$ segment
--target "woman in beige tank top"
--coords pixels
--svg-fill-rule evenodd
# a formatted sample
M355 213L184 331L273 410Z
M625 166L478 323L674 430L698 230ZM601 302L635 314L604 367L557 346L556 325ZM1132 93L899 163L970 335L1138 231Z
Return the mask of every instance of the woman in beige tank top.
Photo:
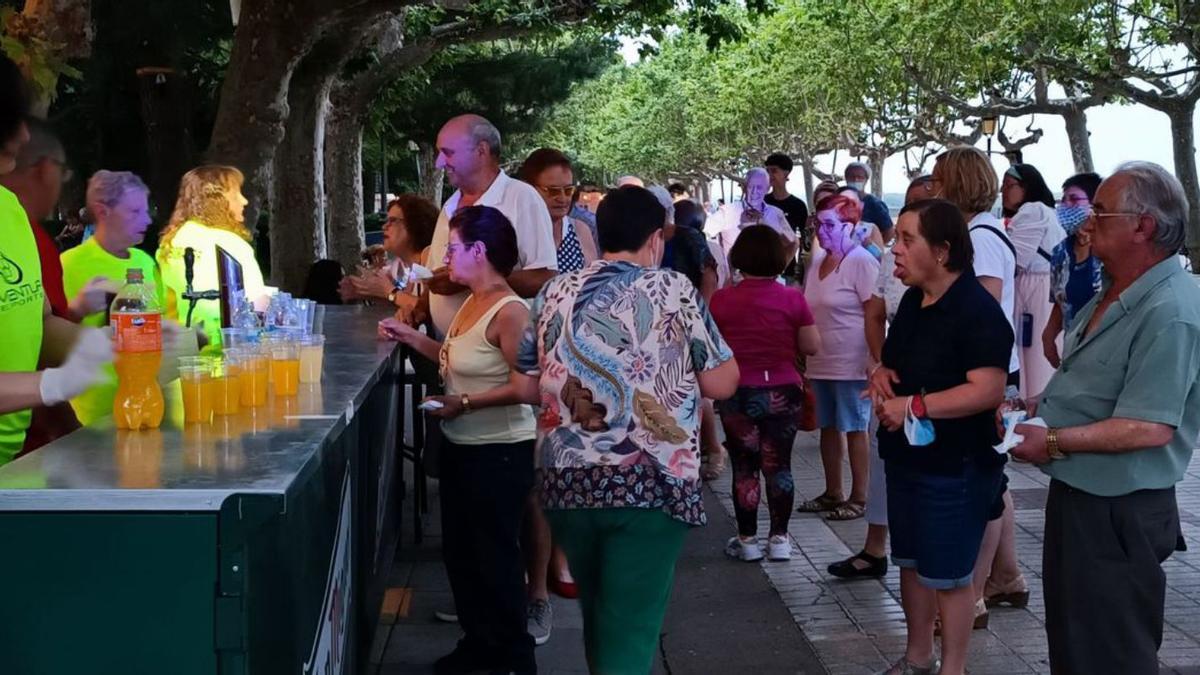
M526 599L523 564L518 543L524 504L532 486L535 416L511 378L519 342L528 321L528 308L505 281L518 260L516 233L508 219L494 207L476 206L459 209L450 222L449 244L445 258L451 280L468 287L471 294L453 319L444 342L438 342L391 318L380 324L383 337L400 340L439 364L447 395L427 398L441 405L429 414L441 419L446 442L441 455L440 493L444 537L443 554L464 636L455 651L443 658L446 668L534 672L533 640L526 630Z

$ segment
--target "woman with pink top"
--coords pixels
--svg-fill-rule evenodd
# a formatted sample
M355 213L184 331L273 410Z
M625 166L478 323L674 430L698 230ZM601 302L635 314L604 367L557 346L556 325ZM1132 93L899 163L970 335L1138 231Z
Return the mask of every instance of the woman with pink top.
M805 294L822 338L822 349L807 360L807 374L816 397L821 453L826 485L823 495L799 505L800 512L828 512L829 520L851 520L864 516L869 474L868 427L871 406L863 396L870 357L865 334L865 308L875 290L879 263L854 237L854 226L862 217L857 203L848 196L839 194L823 198L816 206L819 249L815 251L805 284ZM848 446L852 478L849 499L843 499L842 462L844 446Z
M756 536L760 492L759 473L765 478L770 524L767 558L771 560L788 560L791 548L786 531L794 500L794 485L790 468L791 452L803 397L802 380L794 365L797 353L811 355L818 351L821 341L803 293L775 281L790 260L778 234L769 226L757 225L744 228L731 250L730 265L742 274L742 281L735 286L717 291L711 301L711 314L742 368L735 396L718 404L733 469L733 498L739 534L729 540L724 552L743 561L760 560L764 555Z

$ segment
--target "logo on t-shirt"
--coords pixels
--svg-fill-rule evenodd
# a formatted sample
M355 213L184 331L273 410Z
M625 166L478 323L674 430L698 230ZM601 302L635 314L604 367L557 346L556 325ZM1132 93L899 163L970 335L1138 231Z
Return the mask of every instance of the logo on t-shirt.
M31 302L43 303L43 291L40 279L31 283L22 283L25 277L24 272L17 263L0 251L0 280L5 283L8 287L0 287L0 312L5 312L27 304Z
M20 284L23 279L24 274L20 266L8 257L4 255L3 251L0 251L0 278L9 284L14 285Z

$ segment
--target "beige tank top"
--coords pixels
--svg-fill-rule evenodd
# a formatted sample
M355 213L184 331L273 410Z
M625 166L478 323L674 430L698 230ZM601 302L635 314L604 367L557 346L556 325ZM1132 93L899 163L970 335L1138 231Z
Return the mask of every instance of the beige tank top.
M439 357L441 374L447 395L478 394L507 383L510 376L510 368L500 348L487 341L486 331L495 316L506 304L525 301L512 294L499 300L480 317L471 328L454 337L445 337ZM442 422L445 437L454 443L462 445L479 445L495 443L511 443L532 440L536 437L535 419L531 405L518 404L479 409ZM448 333L453 334L458 324L462 309L452 320Z

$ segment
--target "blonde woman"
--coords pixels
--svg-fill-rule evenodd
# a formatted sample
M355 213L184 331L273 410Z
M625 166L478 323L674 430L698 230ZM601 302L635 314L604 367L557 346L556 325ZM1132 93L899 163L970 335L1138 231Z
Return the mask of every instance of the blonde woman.
M177 311L169 317L184 322L188 312L188 303L181 298L186 288L185 273L185 251L190 248L194 250L193 291L216 290L219 284L215 250L218 246L230 254L242 267L244 294L252 300L265 293L265 284L252 247L253 236L244 223L244 209L248 202L241 192L244 176L239 170L231 166L209 165L193 169L183 176L176 205L168 225L161 233L157 257L168 296ZM202 300L196 304L192 317L192 325L203 329L210 344L220 344L220 323L219 302L212 300Z

